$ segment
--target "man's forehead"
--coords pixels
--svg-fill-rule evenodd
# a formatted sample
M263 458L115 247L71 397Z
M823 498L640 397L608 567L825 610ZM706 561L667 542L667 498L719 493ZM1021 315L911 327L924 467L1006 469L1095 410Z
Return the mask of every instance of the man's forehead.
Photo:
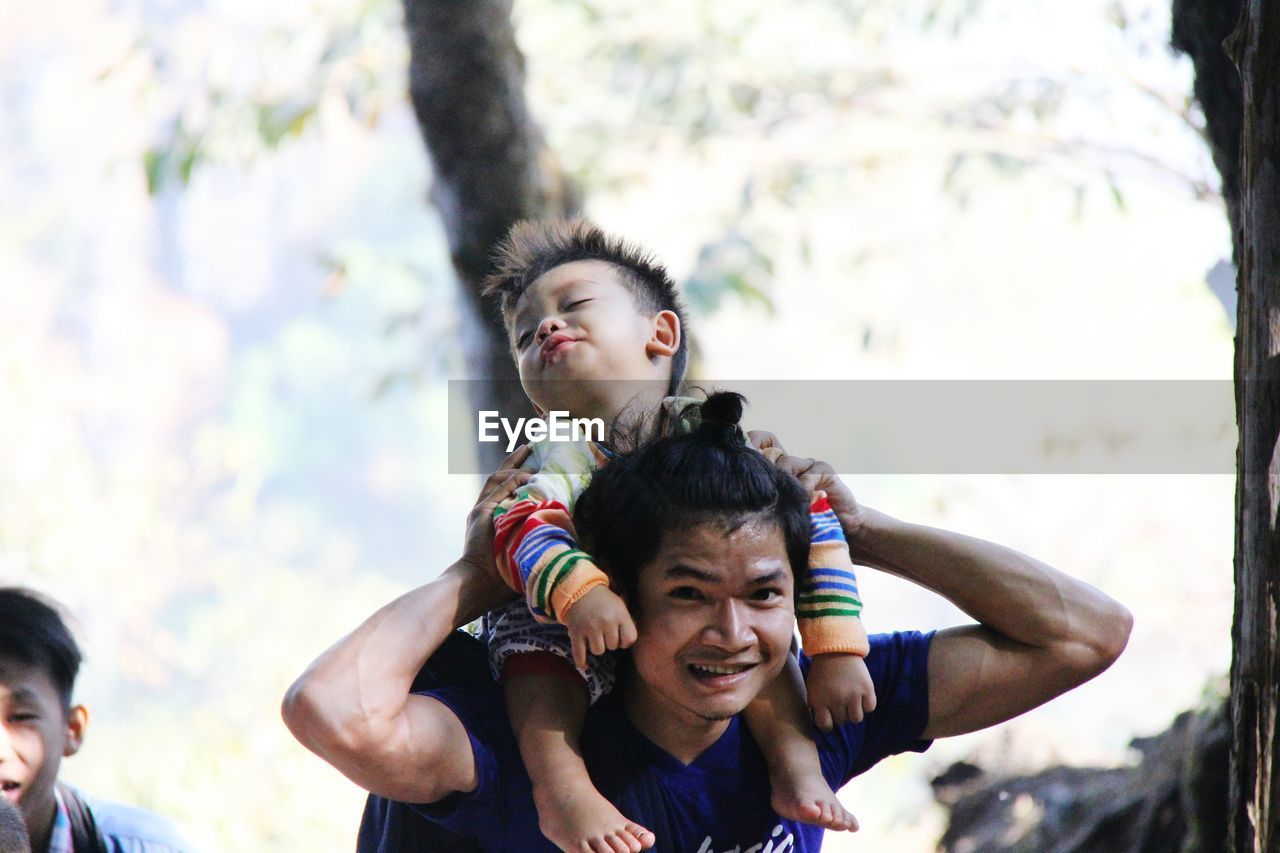
M652 566L654 575L664 578L684 578L715 582L753 583L790 579L791 570L782 529L771 520L756 518L735 523L731 521L711 521L672 531L666 536Z

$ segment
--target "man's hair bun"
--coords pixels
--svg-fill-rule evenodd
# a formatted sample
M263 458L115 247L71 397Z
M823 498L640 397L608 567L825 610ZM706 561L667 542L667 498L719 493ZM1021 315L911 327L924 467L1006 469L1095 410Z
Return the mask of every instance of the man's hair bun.
M703 435L725 441L746 442L739 425L744 410L745 396L735 392L717 392L710 395L699 407L700 424L697 431Z

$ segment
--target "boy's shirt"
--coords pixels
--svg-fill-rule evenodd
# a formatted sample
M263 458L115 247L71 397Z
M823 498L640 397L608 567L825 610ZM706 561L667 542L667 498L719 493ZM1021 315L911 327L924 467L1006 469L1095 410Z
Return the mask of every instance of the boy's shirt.
M172 822L163 816L134 807L109 802L82 795L107 846L108 853L184 853L194 849L181 835ZM55 789L56 811L47 853L85 853L74 848L70 815L61 792Z
M532 479L494 510L495 539L494 551L498 572L511 589L524 594L530 611L539 622L562 622L567 609L595 586L608 584L608 578L585 552L578 548L571 517L578 497L585 489L593 472L607 462L612 453L606 446L590 440L554 441L546 439L531 443L531 454L521 468L534 472ZM696 413L682 421L685 410L699 401L691 397L665 397L661 405L669 421L691 428L697 424Z
M571 518L577 498L586 487L591 473L608 459L606 451L595 442L587 440L572 442L546 440L534 443L523 468L534 472L533 477L494 510L495 541L494 550L498 571L509 587L524 594L531 613L541 622L561 622L569 607L594 587L608 584L608 578L578 546Z

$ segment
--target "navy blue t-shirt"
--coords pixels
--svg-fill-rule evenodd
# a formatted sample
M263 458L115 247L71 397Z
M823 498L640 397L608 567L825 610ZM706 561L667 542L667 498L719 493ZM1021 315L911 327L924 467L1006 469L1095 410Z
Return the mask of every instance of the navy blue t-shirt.
M780 818L771 809L768 775L763 757L740 716L733 718L723 736L688 766L668 754L635 729L626 717L620 698L610 695L591 708L582 736L583 754L595 785L621 812L656 833L656 850L689 853L819 851L823 830ZM428 805L404 805L371 797L361 829L360 851L416 849L430 837L432 849L447 849L421 819L473 842L456 849L505 850L555 850L541 835L528 781L505 711L501 688L491 682L471 680L465 685L423 691L451 708L468 731L477 767L478 788ZM818 735L818 748L826 780L836 789L890 754L925 750L931 742L919 740L928 718L927 653L932 635L913 632L872 636L867 665L876 687L877 709L862 722Z

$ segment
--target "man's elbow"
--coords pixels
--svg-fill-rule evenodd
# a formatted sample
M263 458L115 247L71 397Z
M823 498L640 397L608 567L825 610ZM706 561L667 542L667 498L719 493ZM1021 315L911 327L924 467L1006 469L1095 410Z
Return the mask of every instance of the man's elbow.
M1076 650L1072 656L1075 669L1082 683L1100 674L1111 666L1120 657L1127 645L1133 628L1133 616L1127 608L1112 599L1108 599L1082 631L1074 645Z
M367 727L357 718L343 719L335 707L320 696L321 690L303 674L287 691L281 704L281 716L286 726L298 741L312 751L331 762L341 754L358 754L367 740Z

